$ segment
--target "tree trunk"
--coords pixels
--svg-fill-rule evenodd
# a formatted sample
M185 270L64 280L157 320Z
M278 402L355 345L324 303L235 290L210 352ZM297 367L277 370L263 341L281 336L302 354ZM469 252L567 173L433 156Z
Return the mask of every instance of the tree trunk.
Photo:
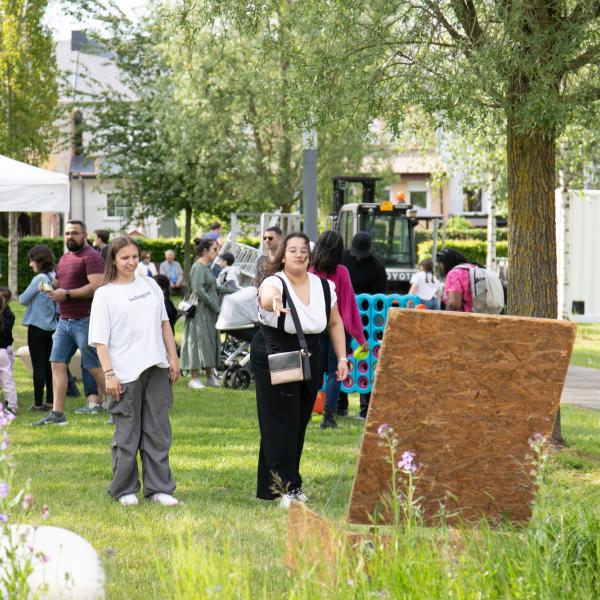
M18 292L18 224L19 212L8 212L8 233L9 237L8 242L8 286L12 293L13 297L17 298Z
M507 121L508 196L509 234L509 314L532 317L557 318L557 265L555 211L555 150L556 138L554 132L536 131L526 133L518 130L509 114ZM552 437L552 444L560 448L564 442L561 433L560 408L556 416Z
M189 293L189 276L191 265L191 235L192 213L192 207L188 205L185 209L184 240L183 256L184 262L184 282Z
M492 170L489 175L488 188L488 208L487 231L487 252L486 267L491 270L495 270L496 260L496 243L497 231L496 216L496 173Z
M536 131L525 133L518 131L509 115L507 126L508 156L509 264L509 314L515 315L556 319L557 315L557 280L554 185L555 181L555 133Z

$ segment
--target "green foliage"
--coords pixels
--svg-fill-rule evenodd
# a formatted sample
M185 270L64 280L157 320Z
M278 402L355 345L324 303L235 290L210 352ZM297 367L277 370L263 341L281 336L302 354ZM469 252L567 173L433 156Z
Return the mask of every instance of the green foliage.
M445 246L455 249L463 253L469 262L476 262L485 265L487 254L487 242L479 240L469 239L447 239ZM432 241L425 241L418 244L417 250L418 260L423 260L424 258L431 257L432 245ZM508 242L504 241L498 241L496 247L496 254L499 258L508 256ZM441 245L437 247L441 250Z
M152 261L156 263L158 267L165 259L165 250L173 250L175 253L175 258L183 267L184 251L184 240L181 238L162 238L156 239L144 238L136 238L140 251L145 250L150 252L152 257Z
M25 289L34 275L27 257L27 251L38 244L45 244L50 247L57 261L64 254L64 243L62 238L47 238L31 236L18 238L18 271L19 293ZM152 255L152 260L158 264L165 260L164 254L167 249L175 250L176 258L183 266L183 247L184 243L181 238L167 238L153 239L140 237L136 239L141 250L148 250ZM6 238L0 238L0 271L2 275L2 285L6 285L7 263L7 254L8 242Z
M22 292L27 286L34 275L29 263L27 256L27 252L33 247L40 244L45 244L50 247L57 261L64 252L64 243L62 238L47 238L31 236L27 237L18 238L18 266L17 271L19 292ZM8 267L8 240L5 238L0 238L0 271L2 275L2 285L7 285Z
M57 115L58 93L57 67L51 30L41 23L49 0L0 0L0 20L2 24L0 32L0 153L14 159L39 164L46 159L57 137L57 131L54 121Z
M470 227L467 229L451 229L447 228L445 234L447 240L474 240L487 241L487 229L483 228L476 228ZM431 229L424 229L420 228L415 230L415 237L417 245L424 241L432 240L433 233ZM496 231L496 237L497 241L508 241L508 228L498 228ZM442 230L438 230L438 244L440 244L442 239Z
M446 224L447 231L455 231L460 232L468 231L471 227L467 219L461 216L454 216L449 218Z

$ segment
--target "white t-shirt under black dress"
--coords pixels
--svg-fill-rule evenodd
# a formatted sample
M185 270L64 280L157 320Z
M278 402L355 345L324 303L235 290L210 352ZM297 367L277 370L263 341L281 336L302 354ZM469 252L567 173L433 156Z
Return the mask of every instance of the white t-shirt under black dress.
M128 284L119 284L109 283L96 290L92 304L89 329L88 341L91 346L102 344L108 346L113 369L121 384L137 380L142 372L153 366L168 368L167 350L163 341L161 323L168 320L162 291L153 279L136 275L134 281Z
M308 273L310 285L309 303L305 304L298 298L290 281L282 270L275 275L265 278L261 284L261 289L266 285L271 285L283 292L283 286L279 276L285 280L288 290L296 309L302 329L305 334L319 334L326 328L327 322L325 301L321 279L312 273ZM263 324L276 329L278 325L278 317L275 312L264 310L259 304L259 322ZM284 328L286 333L295 335L296 331L291 313L285 315ZM328 281L331 293L331 307L335 306L337 299L334 282Z

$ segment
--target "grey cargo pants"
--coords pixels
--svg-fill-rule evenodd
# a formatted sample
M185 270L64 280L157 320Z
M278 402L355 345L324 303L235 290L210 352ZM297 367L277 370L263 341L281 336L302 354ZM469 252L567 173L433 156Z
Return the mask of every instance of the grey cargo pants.
M108 409L115 421L115 429L112 445L112 464L113 478L108 490L109 495L115 498L135 493L140 489L137 460L138 449L141 457L144 496L148 497L156 493L172 493L176 487L169 464L169 451L172 440L171 428L168 416L168 410L173 402L173 395L167 369L154 366L143 371L138 379L122 385L123 390L120 401L109 400Z

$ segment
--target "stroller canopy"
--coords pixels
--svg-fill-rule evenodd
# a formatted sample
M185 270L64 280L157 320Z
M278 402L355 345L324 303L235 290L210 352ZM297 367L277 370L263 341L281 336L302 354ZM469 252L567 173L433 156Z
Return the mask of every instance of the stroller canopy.
M247 328L255 325L258 321L257 287L249 286L232 294L224 295L222 305L216 325L217 330L225 330Z

